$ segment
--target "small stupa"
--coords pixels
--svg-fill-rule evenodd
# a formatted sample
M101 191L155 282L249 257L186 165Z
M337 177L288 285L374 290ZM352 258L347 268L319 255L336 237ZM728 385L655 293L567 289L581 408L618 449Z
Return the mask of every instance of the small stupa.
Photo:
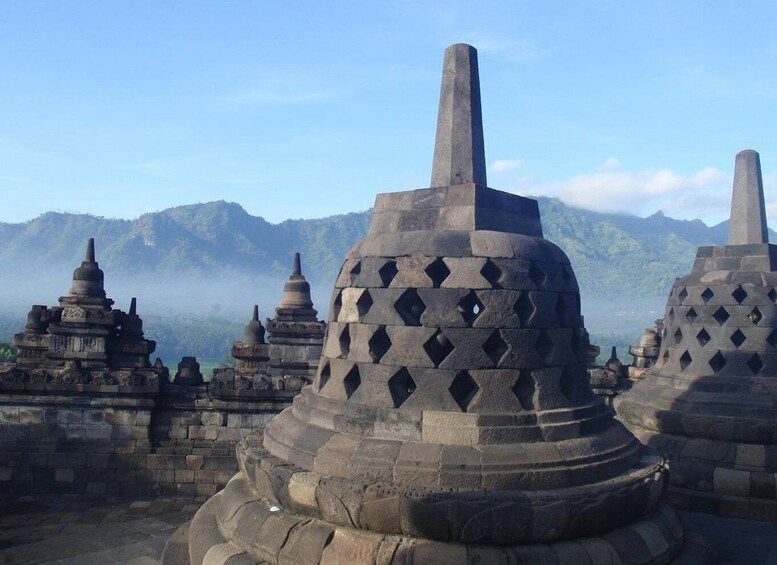
M155 349L155 342L144 337L142 320L137 313L137 300L133 296L128 313L113 308L114 301L106 296L104 285L104 274L96 260L94 238L89 238L85 258L75 271L69 293L59 298L59 306L49 307L35 304L28 314L24 331L14 336L14 344L18 351L17 363L0 377L0 381L18 380L35 383L56 390L63 385L71 387L86 385L92 386L119 385L119 392L137 392L148 393L157 391L163 369L152 367L149 358Z
M298 393L304 385L310 384L315 376L322 349L326 323L317 319L317 312L312 302L310 285L302 274L300 254L295 252L292 272L284 287L284 292L276 311L276 318L267 318L265 327L259 320L258 306L254 305L252 318L246 326L242 340L235 342L230 350L236 367L215 369L211 383L211 394L222 396L264 397L289 401ZM266 333L270 333L269 338L265 339Z
M777 521L777 412L773 401L777 388L777 246L769 244L759 154L747 149L736 156L728 245L699 247L691 273L675 281L667 300L659 357L642 382L615 403L621 420L645 443L659 450L671 463L672 500L684 508L730 516Z
M543 237L537 201L487 188L476 50L458 43L445 52L431 188L377 195L369 234L350 250L335 285L323 353L313 385L305 387L290 407L270 421L263 435L252 436L238 446L239 473L198 511L188 532L190 563L418 563L667 563L683 549L683 531L672 510L661 502L667 475L662 459L637 441L592 392L587 380L578 284L566 255Z

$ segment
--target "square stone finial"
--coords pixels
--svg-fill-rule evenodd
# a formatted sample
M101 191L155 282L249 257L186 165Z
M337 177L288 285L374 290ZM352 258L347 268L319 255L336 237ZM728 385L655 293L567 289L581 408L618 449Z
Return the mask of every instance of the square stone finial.
M736 155L728 245L760 244L768 242L768 235L761 168L759 154L753 150L744 150Z
M466 44L454 44L445 50L431 182L432 188L472 183L487 186L477 52L475 48Z

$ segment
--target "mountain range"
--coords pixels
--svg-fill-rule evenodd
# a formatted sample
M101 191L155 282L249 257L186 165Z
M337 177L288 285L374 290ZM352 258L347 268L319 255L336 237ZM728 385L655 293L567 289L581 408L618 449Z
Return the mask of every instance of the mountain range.
M184 290L188 281L267 278L281 281L289 271L293 251L301 251L305 276L326 288L317 289L319 300L325 301L346 251L369 230L371 210L316 219L296 219L274 224L248 213L237 203L220 201L181 206L146 214L134 220L110 219L83 214L49 212L25 223L0 223L0 263L10 280L42 280L51 274L66 279L82 259L87 238L96 237L98 262L106 273L106 285L110 279L176 280ZM727 237L727 222L710 227L699 220L688 221L672 219L659 212L646 218L620 214L605 214L568 207L558 199L538 197L545 236L568 254L579 281L586 316L603 317L602 305L610 311L632 312L651 308L650 314L640 317L639 328L662 308L663 300L675 278L688 272L699 245L723 244ZM623 325L608 326L596 323L607 332ZM0 284L9 285L0 275Z

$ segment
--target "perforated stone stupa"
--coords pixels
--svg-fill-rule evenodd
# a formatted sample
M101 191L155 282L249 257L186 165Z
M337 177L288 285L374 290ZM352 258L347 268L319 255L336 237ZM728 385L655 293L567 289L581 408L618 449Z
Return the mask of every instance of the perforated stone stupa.
M431 188L377 196L369 235L349 251L333 292L327 336L316 379L260 434L243 442L237 451L241 470L223 491L208 501L190 525L188 551L192 563L270 562L275 563L666 563L683 547L683 532L672 510L660 503L667 475L662 460L614 420L612 411L593 395L587 382L578 286L568 259L558 247L544 239L536 201L487 188L476 53L471 46L459 44L446 49Z
M777 385L777 247L768 243L759 154L749 149L736 155L729 242L726 246L700 247L691 273L675 281L667 301L660 352L656 365L648 371L648 377L615 403L621 418L642 441L656 448L670 460L674 500L688 508L722 514L777 521L777 411L774 401Z

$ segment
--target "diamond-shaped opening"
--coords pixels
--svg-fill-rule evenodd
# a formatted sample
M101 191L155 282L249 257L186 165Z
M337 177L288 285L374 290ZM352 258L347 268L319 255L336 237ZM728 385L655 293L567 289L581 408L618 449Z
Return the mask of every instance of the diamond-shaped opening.
M747 362L747 364L751 371L755 374L759 373L763 367L764 363L758 354L759 353L754 353Z
M529 297L529 293L524 291L520 294L513 307L514 311L518 317L523 327L528 326L530 321L534 314L536 309Z
M777 291L773 288L772 288L767 295L773 303L777 304Z
M398 273L398 269L395 260L388 260L379 270L379 275L381 279L383 288L388 287Z
M390 339L385 329L385 326L379 326L368 340L369 354L374 363L378 363L390 348L392 344Z
M533 262L528 273L530 279L536 285L540 288L544 288L547 279L547 275L544 270L539 267Z
M462 298L458 305L458 310L467 324L472 325L484 308L483 304L478 298L477 294L473 291L471 291L463 298Z
M361 380L358 368L355 364L348 373L343 380L343 384L347 400L349 399L360 385L361 384Z
M339 337L339 343L341 352L340 355L343 358L347 358L350 350L351 341L349 329L349 325L345 325Z
M723 325L730 317L729 313L722 306L713 313L713 317L719 324Z
M747 339L744 333L739 329L737 329L730 338L731 341L735 346L738 349Z
M524 370L519 372L519 377L512 389L513 392L518 399L521 406L524 410L530 411L535 409L534 403L535 385L534 381L529 370Z
M454 378L448 390L455 401L462 411L466 412L469 404L479 390L478 386L467 371L460 371Z
M777 347L777 329L771 332L767 339L767 342L773 347Z
M755 325L756 325L760 322L763 317L763 316L760 310L756 307L755 307L747 316L750 321Z
M741 304L748 296L746 291L739 285L732 293L732 297L735 299L738 304Z
M399 408L413 393L416 389L416 384L409 372L408 369L403 367L388 380L388 385L395 408Z
M369 310L372 306L374 302L368 290L364 290L358 299L356 303L357 308L360 320L367 314Z
M685 351L679 359L680 363L681 370L683 371L691 364L692 360L692 359L688 351Z
M333 303L332 315L331 320L335 321L338 319L340 311L342 307L342 291L338 291L337 295L334 300Z
M408 289L403 293L395 303L394 308L403 320L406 325L411 326L420 326L420 319L426 308L426 306L415 289Z
M711 338L707 331L703 328L702 329L696 336L698 343L703 347L709 342Z
M361 261L359 261L352 267L349 274L350 274L351 283L355 282L354 281L358 276L361 272Z
M447 337L441 330L437 330L433 336L432 335L423 346L428 356L436 366L443 362L446 357L454 350L454 346Z
M493 362L494 366L498 366L502 358L508 349L508 345L502 337L499 330L494 330L487 340L483 344L483 349Z
M559 323L561 327L567 327L567 308L563 293L558 293L555 308Z
M541 331L539 336L535 344L536 349L539 354L543 359L547 363L551 356L554 350L555 345L551 337L545 331Z
M719 351L710 359L709 363L710 367L717 373L726 365L726 360L723 354Z
M687 290L684 286L678 294L678 298L681 304L686 298L687 298L688 294Z
M438 258L425 268L425 273L431 278L434 288L439 288L444 281L450 274L450 270L444 262L442 258Z
M495 263L488 259L485 263L483 267L480 272L483 277L491 284L492 288L503 288L499 282L502 273Z
M702 298L705 304L707 304L711 299L714 295L714 293L710 288L706 288L701 294L701 298Z
M692 323L697 319L698 315L694 308L690 307L686 314L687 319Z
M682 340L683 336L682 332L680 328L677 328L677 329L673 336L675 341L675 344L679 344Z
M318 376L318 386L317 388L320 393L327 383L331 375L331 370L329 362L326 362L321 369Z
M668 350L665 350L662 357L663 363L669 362L670 354Z

